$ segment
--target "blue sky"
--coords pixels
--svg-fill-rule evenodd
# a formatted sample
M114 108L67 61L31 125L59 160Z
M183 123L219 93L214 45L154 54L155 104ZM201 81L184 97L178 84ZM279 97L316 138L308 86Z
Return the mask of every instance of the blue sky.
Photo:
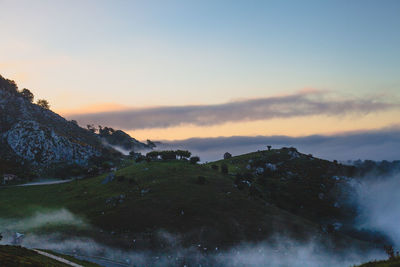
M0 45L0 69L2 75L16 80L20 86L32 89L37 96L49 99L54 110L64 113L79 111L88 106L105 104L127 108L173 105L204 105L224 103L235 100L261 98L294 93L305 88L331 91L346 97L353 97L384 94L390 98L400 90L400 1L162 1L58 1L0 0L0 30L2 34Z

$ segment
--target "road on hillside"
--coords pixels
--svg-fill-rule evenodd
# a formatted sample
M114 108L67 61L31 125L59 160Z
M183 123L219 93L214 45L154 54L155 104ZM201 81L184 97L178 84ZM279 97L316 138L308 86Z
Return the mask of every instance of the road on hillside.
M55 260L66 264L75 267L84 267L84 266L77 264L68 260L54 255L40 250L34 249L32 250L36 252L38 252L37 253L47 257Z
M67 183L72 181L72 179L67 179L69 180L53 180L45 181L33 182L24 184L16 185L17 186L30 186L47 185L58 184Z

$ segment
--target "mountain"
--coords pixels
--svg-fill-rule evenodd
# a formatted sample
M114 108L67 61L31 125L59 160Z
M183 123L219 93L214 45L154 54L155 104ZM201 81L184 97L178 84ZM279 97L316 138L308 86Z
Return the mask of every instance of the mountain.
M50 165L58 163L67 163L81 165L87 165L91 158L101 156L104 146L97 135L87 130L80 127L73 121L68 121L62 117L43 106L32 103L33 95L25 94L26 90L19 92L15 83L0 76L0 166L4 167L13 165L18 166L25 166L29 165L36 168Z
M147 144L140 142L125 132L121 130L115 130L110 127L103 127L99 126L99 129L91 128L97 130L99 135L103 141L117 149L127 152L145 150L149 150L155 147L154 143L148 140Z

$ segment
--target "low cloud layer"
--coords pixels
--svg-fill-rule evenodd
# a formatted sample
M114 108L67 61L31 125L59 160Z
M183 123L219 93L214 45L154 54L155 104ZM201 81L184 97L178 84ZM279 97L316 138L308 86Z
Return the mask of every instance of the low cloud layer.
M85 222L80 218L76 216L69 211L65 209L60 209L46 212L37 212L32 216L27 218L21 219L5 219L0 217L0 231L27 231L45 226L54 225L69 225L78 227L82 227L86 226Z
M194 138L177 141L166 141L158 149L178 148L187 149L200 156L203 161L208 161L221 159L224 152L229 152L235 155L252 152L259 150L265 150L267 145L271 145L275 148L285 146L293 146L299 149L303 153L310 153L318 157L333 160L352 160L361 159L384 160L396 160L400 159L400 127L395 125L394 127L375 130L349 133L337 135L315 135L303 137L273 136L257 136L253 137L243 136L208 138Z
M183 247L173 242L166 251L137 250L123 250L100 244L89 238L79 237L64 238L55 233L50 235L28 235L22 240L22 245L31 248L47 249L66 254L73 255L78 258L98 263L104 266L216 266L224 267L243 266L259 267L264 266L286 266L301 267L305 266L314 267L325 266L329 267L350 266L372 260L385 258L383 251L378 249L360 250L349 246L340 250L334 249L321 240L311 240L307 242L299 242L280 236L254 244L244 243L226 250L220 250L216 248L207 248L211 251L205 252L204 248L196 245L189 247ZM169 234L169 239L173 236Z
M310 91L290 95L238 101L214 105L198 105L178 106L158 107L86 114L77 114L69 116L69 119L75 119L82 125L90 124L101 125L106 125L126 130L153 128L163 128L184 125L209 126L222 124L229 122L241 122L272 119L275 118L289 118L302 116L319 115L323 115L334 116L352 114L367 114L373 112L383 111L395 108L399 108L399 104L389 102L375 97L353 98L345 98L335 97L326 92L316 91Z

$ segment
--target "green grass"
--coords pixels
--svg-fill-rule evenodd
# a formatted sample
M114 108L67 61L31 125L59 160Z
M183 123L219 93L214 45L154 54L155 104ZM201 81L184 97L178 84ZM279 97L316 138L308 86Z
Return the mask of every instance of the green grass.
M359 267L399 267L400 265L400 257L395 257L394 259L378 261L373 261L366 263L363 264L358 266Z
M65 267L70 266L52 259L41 255L31 250L24 248L15 246L11 246L5 245L7 246L0 246L0 266L15 267L25 266L50 267ZM95 266L97 265L92 265Z
M83 234L99 238L98 227L109 233L113 231L118 236L130 237L136 236L140 233L153 233L161 229L181 235L184 242L209 242L221 245L230 244L244 240L260 240L274 233L285 231L302 238L319 227L310 222L267 203L261 199L256 199L250 196L248 191L241 191L233 186L233 177L213 170L203 165L195 165L180 161L169 162L155 162L135 164L117 171L116 175L126 177L123 181L116 180L104 185L100 183L107 175L72 182L66 184L25 187L2 188L0 196L0 213L3 218L20 219L35 215L38 212L47 212L64 208L81 217L85 221L94 227L80 229ZM48 226L34 231L48 232L62 229L68 234L73 234L74 230L66 226ZM124 201L120 204L118 201L106 204L106 200L121 195L125 195ZM197 184L197 179L200 175L206 177L206 183L202 185ZM129 183L130 179L134 179L138 184ZM141 190L149 191L142 195Z

